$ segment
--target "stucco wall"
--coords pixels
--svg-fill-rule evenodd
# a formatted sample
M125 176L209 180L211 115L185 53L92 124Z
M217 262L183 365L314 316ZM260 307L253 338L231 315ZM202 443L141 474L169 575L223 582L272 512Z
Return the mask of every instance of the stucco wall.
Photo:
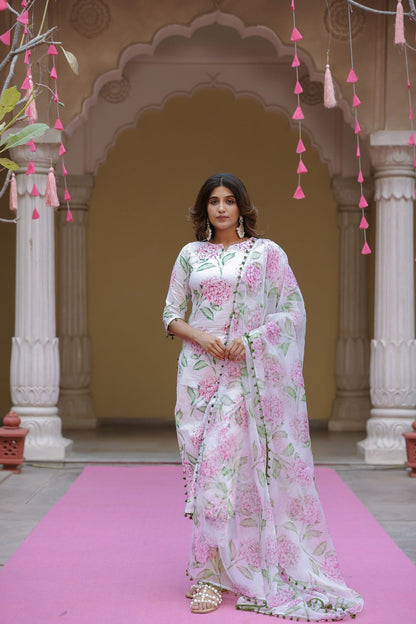
M305 297L308 316L306 359L306 384L311 418L328 418L334 391L334 358L338 316L338 240L336 208L329 187L329 176L312 149L307 152L305 160L310 172L303 183L308 199L298 202L290 198L296 185L295 137L286 120L275 113L265 113L260 105L247 99L236 100L227 92L207 89L190 99L181 97L169 102L162 112L150 112L142 116L136 130L123 133L99 172L91 200L88 242L89 322L92 351L92 392L97 416L101 418L137 418L170 419L173 415L177 355L180 343L164 338L161 315L172 265L181 246L194 238L186 214L204 178L219 170L232 171L244 180L260 213L259 229L286 249Z

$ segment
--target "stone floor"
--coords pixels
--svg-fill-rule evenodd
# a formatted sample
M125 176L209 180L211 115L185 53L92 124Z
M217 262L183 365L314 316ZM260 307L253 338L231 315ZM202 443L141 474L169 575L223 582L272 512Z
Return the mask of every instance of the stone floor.
M115 428L104 427L94 431L65 432L74 442L73 452L65 462L31 462L26 464L18 476L6 471L0 473L0 567L8 559L53 505L65 492L81 472L85 465L94 463L105 464L175 463L179 461L175 432L172 427L155 428L121 427ZM355 433L340 433L321 431L312 431L312 446L316 465L333 467L411 560L416 564L416 479L409 478L404 467L380 466L367 466L356 454L356 444L364 435Z

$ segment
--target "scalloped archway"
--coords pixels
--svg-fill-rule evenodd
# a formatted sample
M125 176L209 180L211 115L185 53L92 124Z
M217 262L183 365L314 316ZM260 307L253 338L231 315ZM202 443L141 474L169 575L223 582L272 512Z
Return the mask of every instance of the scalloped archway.
M266 111L273 110L278 111L294 124L291 118L295 105L293 92L292 47L284 45L272 30L262 25L247 27L237 16L216 11L196 18L189 26L171 24L158 31L151 43L132 45L121 54L119 67L100 76L95 82L92 95L84 102L82 112L66 126L69 137L69 165L74 174L96 174L122 131L135 126L141 115L148 110L161 110L170 99L179 96L191 97L199 90L209 88L230 90L236 98L247 97L259 101ZM309 103L304 101L305 118L303 126L322 161L328 168L330 175L351 175L355 173L353 121L346 101L339 100L339 109L326 111L319 99ZM323 83L323 74L316 71L311 57L302 50L299 54L304 74L310 83Z

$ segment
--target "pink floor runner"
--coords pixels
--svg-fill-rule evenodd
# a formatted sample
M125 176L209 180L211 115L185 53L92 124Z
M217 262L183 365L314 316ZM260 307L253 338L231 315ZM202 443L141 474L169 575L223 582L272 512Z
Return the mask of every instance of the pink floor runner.
M190 521L183 517L183 491L180 466L88 467L59 502L54 506L11 558L0 573L0 621L9 624L52 624L56 622L67 624L174 624L199 623L199 617L191 614L184 592L188 585L184 572L189 549ZM356 619L357 624L415 624L416 568L391 539L333 470L317 468L317 483L329 525L347 582L365 597L365 609ZM203 617L211 622L261 624L266 616L234 610L234 596L227 595L220 610Z

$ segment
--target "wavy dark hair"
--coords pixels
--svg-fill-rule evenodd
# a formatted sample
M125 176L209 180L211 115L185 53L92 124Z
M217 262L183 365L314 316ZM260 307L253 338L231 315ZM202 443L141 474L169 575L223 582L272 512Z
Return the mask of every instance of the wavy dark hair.
M223 186L229 189L235 197L240 214L244 219L245 236L258 238L259 236L255 229L257 217L257 210L252 204L246 189L242 181L237 177L230 173L218 173L209 177L202 186L198 194L194 205L189 210L189 218L192 224L197 241L206 240L207 218L207 212L208 200L213 190L219 186ZM215 228L211 225L212 232L215 237Z

